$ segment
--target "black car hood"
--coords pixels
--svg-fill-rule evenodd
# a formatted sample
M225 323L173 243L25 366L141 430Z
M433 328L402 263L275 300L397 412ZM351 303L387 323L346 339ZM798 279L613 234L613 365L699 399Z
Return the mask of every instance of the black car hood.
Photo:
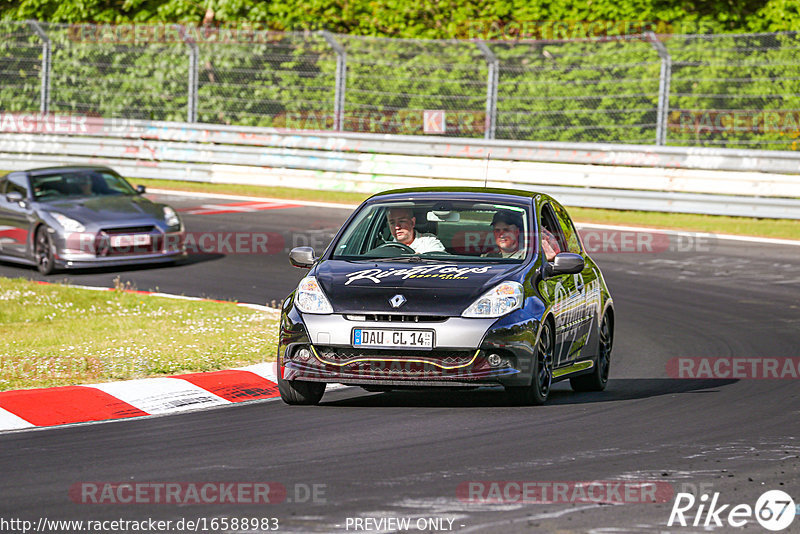
M338 260L326 260L316 267L314 274L331 302L335 313L380 313L455 316L459 315L482 294L497 284L508 279L517 279L511 273L520 269L520 264L446 263L354 262ZM389 301L399 293L407 300L401 307L393 308Z
M162 206L154 203L140 196L118 195L87 198L79 198L49 202L40 204L41 208L47 211L57 212L77 220L83 223L113 223L129 221L152 220L154 219L160 221L164 218Z

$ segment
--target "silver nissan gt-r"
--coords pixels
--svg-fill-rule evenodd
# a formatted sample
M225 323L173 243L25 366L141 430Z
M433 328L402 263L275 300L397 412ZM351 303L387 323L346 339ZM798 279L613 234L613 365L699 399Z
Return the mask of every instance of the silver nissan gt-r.
M58 268L94 267L172 261L184 256L183 224L177 213L167 205L155 203L143 197L144 187L135 188L110 168L98 166L69 166L44 168L12 172L0 178L0 260L33 265L43 274L49 274Z

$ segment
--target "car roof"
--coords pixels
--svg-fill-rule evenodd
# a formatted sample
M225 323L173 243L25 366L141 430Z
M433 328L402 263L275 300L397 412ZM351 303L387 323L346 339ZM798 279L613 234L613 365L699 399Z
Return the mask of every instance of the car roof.
M474 199L503 201L514 200L518 201L531 199L537 196L548 196L538 192L498 188L466 187L459 187L450 186L446 187L423 187L398 189L381 192L370 197L367 202L416 199L421 200L433 200L450 198L455 199Z
M110 168L106 166L96 165L75 165L71 166L58 166L29 169L24 172L31 176L54 174L61 172L74 172L90 170L101 170L115 172Z

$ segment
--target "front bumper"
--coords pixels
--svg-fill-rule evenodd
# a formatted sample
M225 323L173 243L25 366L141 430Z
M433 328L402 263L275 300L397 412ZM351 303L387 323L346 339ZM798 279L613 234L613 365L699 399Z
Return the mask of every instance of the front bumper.
M84 258L67 255L60 255L55 258L55 263L59 268L66 269L93 268L111 266L133 265L159 263L174 261L187 257L185 252L165 252L156 254L106 257L96 257Z
M152 244L144 247L132 246L115 249L100 245L102 237L107 245L107 237L104 232L96 233L61 235L55 235L55 264L61 268L83 268L158 263L178 260L186 257L183 231L165 233L155 227L149 234Z
M440 321L409 325L405 323L392 324L394 328L421 327L434 330L435 348L427 350L362 348L351 345L352 328L376 328L376 322L353 321L342 315L301 315L291 305L288 299L282 315L278 360L282 379L364 385L403 386L452 386L456 387L490 385L516 386L530 383L533 340L536 328L531 321L514 322L507 317L499 319L467 319L459 317L444 318Z

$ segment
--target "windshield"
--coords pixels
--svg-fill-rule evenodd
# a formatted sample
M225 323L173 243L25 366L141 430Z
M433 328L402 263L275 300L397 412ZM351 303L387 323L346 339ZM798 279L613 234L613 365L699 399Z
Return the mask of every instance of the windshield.
M67 172L36 176L31 178L34 194L34 199L38 201L46 201L74 197L94 197L116 195L133 195L137 193L128 182L121 177L111 172L100 170L78 170Z
M359 260L371 260L382 258L411 261L432 260L492 263L520 263L525 259L536 240L531 238L529 208L525 206L471 201L440 201L397 202L373 204L363 208L350 223L334 246L332 259Z

